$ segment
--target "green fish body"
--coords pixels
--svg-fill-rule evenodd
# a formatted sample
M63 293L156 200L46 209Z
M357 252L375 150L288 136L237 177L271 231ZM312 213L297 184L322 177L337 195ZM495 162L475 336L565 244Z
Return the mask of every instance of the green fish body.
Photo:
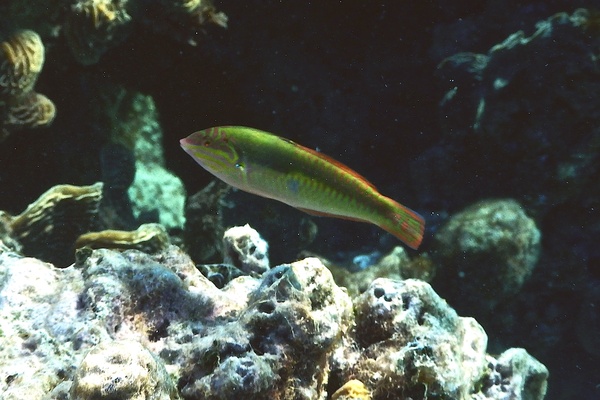
M276 135L248 127L232 126L210 128L196 132L180 141L182 148L204 168L217 177L232 186L257 195L277 200L313 215L336 217L375 224L395 236L413 249L417 249L422 240L424 229L424 219L415 212L379 193L371 183L347 166L323 154Z

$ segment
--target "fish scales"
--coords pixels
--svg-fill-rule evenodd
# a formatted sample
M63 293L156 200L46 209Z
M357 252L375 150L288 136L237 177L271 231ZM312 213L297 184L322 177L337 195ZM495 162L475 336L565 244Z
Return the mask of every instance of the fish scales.
M281 201L311 214L343 218L372 223L393 234L412 248L417 248L422 240L425 222L417 213L380 194L374 186L353 170L330 157L273 134L246 127L226 126L212 128L194 133L181 141L182 147L204 168L230 185L251 193Z

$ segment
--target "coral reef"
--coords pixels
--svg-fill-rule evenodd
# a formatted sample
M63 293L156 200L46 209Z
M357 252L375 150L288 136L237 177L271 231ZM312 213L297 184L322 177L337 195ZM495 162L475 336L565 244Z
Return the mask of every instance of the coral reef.
M507 300L518 292L535 267L539 257L541 236L535 222L526 215L521 205L513 200L487 200L475 204L456 214L436 233L432 255L439 268L434 285L449 301L462 311L480 318L500 303Z
M126 230L135 229L138 225L133 213L131 199L129 198L128 189L134 181L135 175L135 155L131 149L120 143L111 142L103 146L100 152L100 165L102 182L104 183L103 200L101 204L101 211L102 227L114 229Z
M17 32L0 44L0 141L4 139L14 130L25 128L34 128L48 125L53 121L56 111L53 102L46 97L33 91L34 86L43 67L45 58L44 46L40 37L37 33L31 30L22 30Z
M194 130L220 123L240 122L289 133L290 137L354 164L381 189L418 207L430 225L423 249L431 254L432 237L451 215L483 198L515 198L542 231L544 246L539 264L517 294L498 303L483 324L490 335L489 351L496 355L512 344L524 347L552 369L549 397L553 400L568 398L596 398L598 319L596 315L600 226L597 221L599 179L597 95L598 16L594 9L573 11L578 7L597 7L596 0L446 2L442 1L403 3L246 1L215 3L232 18L228 30L214 29L207 22L215 12L208 9L203 15L196 0L136 0L96 1L124 11L131 18L117 36L125 42L91 42L104 51L95 65L80 66L67 40L66 24L76 4L90 4L85 0L11 0L0 3L0 42L24 27L39 33L47 51L42 75L29 96L11 99L14 113L5 99L0 111L2 137L27 126L18 121L47 120L34 116L53 113L33 94L36 89L56 102L60 115L48 129L14 134L0 146L1 208L14 216L39 194L62 181L81 185L104 181L100 229L134 230L142 223L159 221L159 211L150 203L133 216L131 201L122 187L136 165L100 154L108 142L119 142L133 155L137 130L125 131L132 120L143 122L134 108L116 113L113 126L100 125L91 113L111 114L111 102L98 101L103 93L93 87L115 85L152 96L157 106L164 135L165 167L176 174L194 194L209 180L183 163L175 140ZM309 218L231 193L227 200L238 206L221 208L224 227L250 223L269 239L271 265L292 260L312 242L308 250L338 261L389 250L396 244L363 226L333 227L324 219ZM220 263L221 231L185 241L187 253L204 246L202 255L213 251L212 260L192 255L194 262ZM228 264L198 265L211 282L223 289L240 278L240 271ZM369 288L371 267L358 273L355 287L348 279L349 293L361 293ZM414 264L425 272L436 264L416 256L401 268ZM0 228L4 251L22 246ZM314 222L303 227L307 240L297 237L298 220ZM446 285L443 272L433 287L441 292ZM168 229L177 244L181 224ZM346 382L333 382L327 387L330 394ZM381 275L399 278L395 266ZM438 62L449 57L438 69L438 80L431 78ZM114 139L124 132L131 146ZM18 99L39 105L20 107ZM436 119L436 106L445 94ZM6 381L22 379L6 374Z
M54 103L44 95L31 91L19 96L10 97L5 103L6 111L4 122L4 129L9 130L24 128L35 128L49 125L54 119L56 111Z
M26 255L36 257L65 267L73 261L74 243L78 236L86 232L96 229L98 221L98 210L102 195L103 184L99 182L93 185L87 186L59 185L52 188L43 194L25 210L17 216L10 218L8 224L10 231L9 235L21 245L21 251Z
M472 318L460 318L426 283L414 280L398 281L378 279L353 303L344 289L336 286L328 269L315 257L272 268L259 277L241 276L230 280L220 290L201 274L189 257L173 245L154 256L134 250L81 249L73 266L60 269L36 259L21 257L0 245L0 327L0 375L10 378L0 380L0 394L11 399L63 398L188 399L325 399L330 395L337 400L354 398L380 400L403 396L478 399L505 399L505 387L514 399L543 399L547 371L522 349L503 354L499 359L486 355L486 333Z
M155 32L171 36L181 41L185 41L191 45L197 45L198 43L195 37L206 25L211 24L219 26L223 28L227 28L228 18L225 13L216 10L211 1L207 0L155 0L145 4L146 8L140 19L142 23Z

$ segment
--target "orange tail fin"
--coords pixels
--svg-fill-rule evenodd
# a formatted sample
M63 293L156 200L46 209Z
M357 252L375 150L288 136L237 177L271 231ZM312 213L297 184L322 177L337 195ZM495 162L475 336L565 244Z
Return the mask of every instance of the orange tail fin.
M417 213L406 207L390 199L393 204L393 209L390 216L386 222L379 226L383 229L395 236L400 240L413 249L417 249L421 243L423 238L425 223L424 219Z

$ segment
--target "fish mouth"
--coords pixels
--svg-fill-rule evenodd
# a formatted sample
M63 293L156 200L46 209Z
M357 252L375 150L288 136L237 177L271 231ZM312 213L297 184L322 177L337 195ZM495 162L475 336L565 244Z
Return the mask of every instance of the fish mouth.
M203 146L198 145L185 138L180 140L180 144L183 150L187 153L201 166L209 171L221 171L229 166L229 163L222 157L217 156L210 151L205 150Z

